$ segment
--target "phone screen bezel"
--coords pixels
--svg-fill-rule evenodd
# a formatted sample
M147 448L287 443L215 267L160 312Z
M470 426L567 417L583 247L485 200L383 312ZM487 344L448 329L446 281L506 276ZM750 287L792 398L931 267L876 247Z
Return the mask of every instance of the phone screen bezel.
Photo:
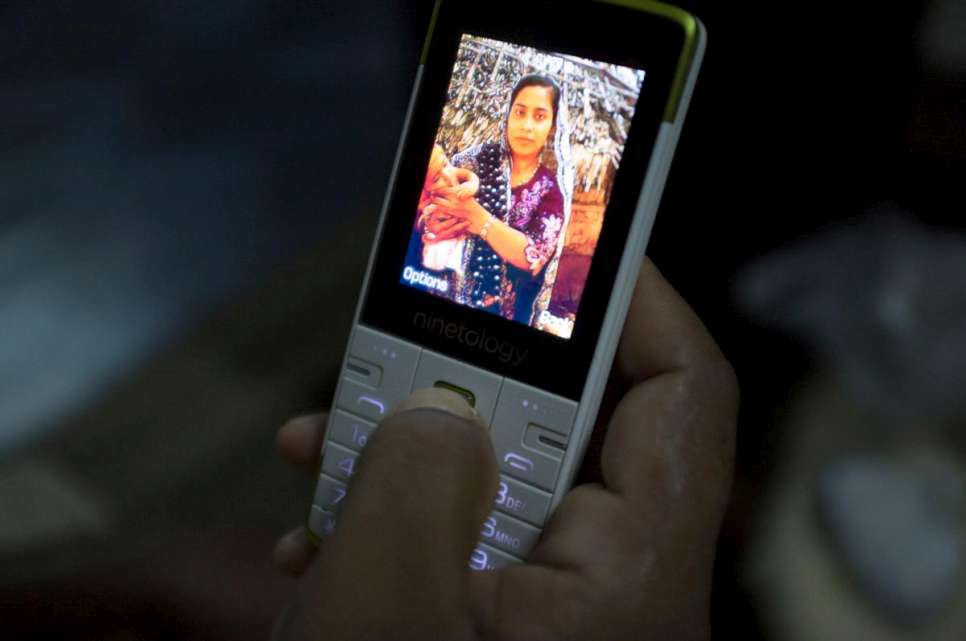
M478 367L578 401L592 360L640 192L670 95L686 34L677 22L655 15L604 3L531 2L512 5L501 1L487 3L485 11L474 3L444 1L439 7L408 129L391 191L360 317L362 323ZM583 293L571 338L567 339L420 291L400 282L418 199L462 34L470 34L645 70L645 77ZM488 342L459 341L443 332L426 330L413 319L429 318L471 329L476 337L490 337ZM486 350L499 343L514 349Z

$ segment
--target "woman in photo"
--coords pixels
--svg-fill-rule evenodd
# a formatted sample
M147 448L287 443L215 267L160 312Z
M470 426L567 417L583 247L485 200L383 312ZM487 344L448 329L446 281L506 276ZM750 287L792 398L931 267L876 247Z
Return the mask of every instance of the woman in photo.
M537 324L539 312L548 303L556 264L561 251L573 193L573 169L569 152L570 140L560 88L550 77L533 74L521 77L511 92L500 140L480 144L454 155L452 165L472 171L480 180L475 198L463 199L442 194L435 196L423 210L423 249L434 243L461 236L467 237L462 256L462 270L454 270L455 282L449 294L455 302L488 311L530 325Z

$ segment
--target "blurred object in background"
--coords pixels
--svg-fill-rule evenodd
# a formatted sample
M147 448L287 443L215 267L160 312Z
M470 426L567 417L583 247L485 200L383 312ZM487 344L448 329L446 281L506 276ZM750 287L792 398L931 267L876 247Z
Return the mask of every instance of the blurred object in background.
M776 477L759 516L759 531L746 551L748 570L764 616L778 639L843 641L904 639L954 641L966 636L966 387L966 236L924 227L909 217L886 209L836 226L751 263L736 279L736 305L759 325L789 333L818 354L818 369L790 400L781 431L787 435L775 463Z
M290 415L322 407L339 357L382 199L431 7L382 1L325 3L212 0L200 3L10 0L0 6L0 457L0 611L4 639L263 639L294 583L270 566L273 540L303 519L314 481L285 469L274 449L274 432Z
M880 105L894 120L880 122L870 100L863 103L869 119L879 124L866 156L852 158L853 189L864 189L858 200L843 199L822 180L817 185L815 223L738 269L733 292L737 311L757 327L758 335L781 334L797 341L799 350L783 354L801 360L799 382L774 403L773 422L762 427L768 467L766 483L754 487L745 480L741 505L756 505L744 515L748 530L740 548L738 565L766 638L782 641L960 641L966 637L966 394L966 229L962 218L966 205L962 182L966 169L966 0L933 0L917 5L909 50L866 70L909 88ZM772 357L750 361L787 375L790 368ZM837 221L825 217L824 211L861 211L867 215ZM903 137L889 140L898 125L905 128ZM890 197L898 204L867 206ZM872 151L875 139L885 141L877 154ZM841 144L847 147L852 138L843 130ZM837 167L833 153L824 167ZM906 42L895 37L896 51ZM866 51L860 38L854 49ZM847 176L843 169L829 180ZM912 17L913 4L903 5Z
M199 4L152 1L125 4L96 0L79 5L15 0L0 11L0 452L24 444L95 401L126 373L148 360L197 322L322 240L342 232L360 215L371 224L377 215L418 54L414 9L385 2L367 3L364 28L360 28L354 3L290 3L213 1ZM368 230L357 251L368 252Z
M738 275L737 304L755 323L788 333L819 353L854 401L880 414L880 427L906 428L910 420L936 425L966 416L966 358L966 235L929 229L888 206L866 217L848 221L754 262Z
M928 0L925 5L918 27L916 40L917 72L918 77L911 103L912 108L906 136L910 158L903 181L917 197L908 205L920 216L933 222L960 227L965 204L961 180L966 174L966 0Z
M966 0L932 0L927 6L920 28L920 58L931 74L961 81L966 79L966 23Z
M963 509L963 449L951 450L948 442L927 438L931 431L911 435L906 444L888 444L866 437L877 417L861 410L830 381L816 375L787 403L780 428L787 433L772 462L774 472L754 521L754 530L742 552L742 571L767 639L778 641L961 641L966 635L966 584L963 566L963 542L966 537Z

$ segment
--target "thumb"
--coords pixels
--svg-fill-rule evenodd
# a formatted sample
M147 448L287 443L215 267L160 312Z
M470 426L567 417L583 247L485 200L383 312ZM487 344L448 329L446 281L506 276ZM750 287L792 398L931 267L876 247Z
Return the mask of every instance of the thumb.
M468 562L493 501L497 484L497 468L486 428L461 396L443 389L419 390L377 428L359 460L334 533L324 543L317 568L319 629L326 638L461 638L469 629L467 585L469 572Z

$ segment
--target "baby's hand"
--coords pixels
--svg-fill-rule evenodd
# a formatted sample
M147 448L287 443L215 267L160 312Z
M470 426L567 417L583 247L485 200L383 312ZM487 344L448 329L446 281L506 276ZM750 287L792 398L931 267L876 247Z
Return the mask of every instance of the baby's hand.
M434 197L433 192L423 189L420 196L420 199L417 206L417 211L422 212L432 201ZM420 218L420 224L425 217L423 214Z
M452 195L461 200L469 199L475 195L476 191L471 185L465 184L461 184L451 190Z
M439 224L446 223L453 219L454 217L448 214L433 210L429 217L432 224Z

